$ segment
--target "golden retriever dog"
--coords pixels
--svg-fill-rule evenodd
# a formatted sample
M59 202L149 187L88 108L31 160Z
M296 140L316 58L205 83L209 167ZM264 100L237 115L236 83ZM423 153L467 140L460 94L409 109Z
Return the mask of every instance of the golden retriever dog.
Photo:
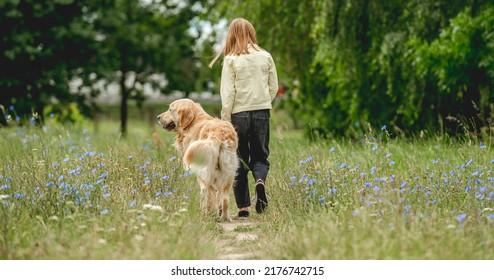
M201 192L201 201L200 205L202 210L209 213L216 211L220 212L220 221L231 221L228 212L228 204L236 173L239 162L237 155L238 138L235 130L231 123L211 116L205 112L201 105L189 99L180 99L172 102L167 111L157 116L159 122L165 130L177 132L174 144L175 148L183 153L182 160L185 168L189 168L197 177Z

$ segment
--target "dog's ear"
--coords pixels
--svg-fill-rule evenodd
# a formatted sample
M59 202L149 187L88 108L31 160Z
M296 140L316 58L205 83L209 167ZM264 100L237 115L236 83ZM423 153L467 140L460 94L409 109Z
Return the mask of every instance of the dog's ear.
M195 117L193 109L189 106L184 106L186 107L183 107L178 110L179 122L179 126L180 128L185 130L193 121Z

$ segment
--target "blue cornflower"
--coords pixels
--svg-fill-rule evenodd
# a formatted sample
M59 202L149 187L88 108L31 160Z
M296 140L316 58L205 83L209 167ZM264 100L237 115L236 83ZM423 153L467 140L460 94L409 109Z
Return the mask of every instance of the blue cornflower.
M484 144L483 144L479 147L482 149L486 149L488 147Z
M12 105L10 105L9 108L9 110L13 111L14 110L14 106Z
M334 152L335 148L333 147L331 147L329 151L332 152Z
M16 195L15 193L15 198L20 199L24 198L25 196L26 198L26 194L22 193L17 193Z
M364 183L364 187L368 188L372 186L373 185L369 182L365 182L367 183Z
M133 159L133 156L128 156L128 159L131 160Z
M176 160L177 157L176 156L172 156L169 160L171 162L175 160Z
M103 172L100 176L99 178L105 179L107 177L108 173L107 172Z
M467 215L468 214L463 213L459 215L456 217L456 220L460 223L461 223L466 219Z
M110 197L110 193L105 193L104 192L103 197L106 198Z
M44 186L49 187L50 187L54 186L54 182L49 182Z
M129 207L132 208L136 205L136 201L134 200L133 200L129 203Z
M382 130L386 130L387 126L385 125L383 125L381 129Z
M494 220L494 214L490 214L487 218L490 220Z
M404 207L405 211L404 210L404 215L408 215L410 211L411 207L411 205L407 204L409 205L405 205Z
M67 162L71 159L67 158L66 158L62 161Z
M377 144L376 146L375 144L372 148L372 151L376 151L378 148Z
M59 165L58 162L53 162L52 165L52 167L57 167Z
M322 206L325 202L325 198L324 197L320 197L319 200L319 201Z
M0 188L2 189L6 189L10 188L9 185L5 184L3 184L3 186L2 184Z
M376 167L372 167L371 170L371 174L374 174L376 170Z
M165 175L161 177L162 180L166 180L169 179L169 176Z
M394 166L395 164L395 162L394 161L390 161L389 164L389 166Z
M105 209L101 211L101 214L104 215L108 214L109 210L107 209Z
M51 118L53 118L55 116L54 113L52 113L48 116Z

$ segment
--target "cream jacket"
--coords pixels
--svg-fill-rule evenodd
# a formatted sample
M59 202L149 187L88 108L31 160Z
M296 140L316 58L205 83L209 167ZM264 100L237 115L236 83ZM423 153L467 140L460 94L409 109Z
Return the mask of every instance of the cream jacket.
M231 121L231 114L245 111L249 111L265 109L272 109L272 102L276 96L278 88L278 81L276 69L274 62L270 54L263 50L258 51L249 44L248 49L249 53L240 55L229 55L224 58L221 79L220 91L222 106L221 116L222 120Z

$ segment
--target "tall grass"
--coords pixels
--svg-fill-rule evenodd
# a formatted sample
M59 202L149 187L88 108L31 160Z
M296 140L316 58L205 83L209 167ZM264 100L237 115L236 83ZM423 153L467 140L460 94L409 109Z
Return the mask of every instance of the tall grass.
M271 145L271 169L267 182L267 190L271 198L268 210L264 215L253 214L251 219L258 225L252 230L259 235L259 240L241 243L239 249L256 252L259 258L274 259L494 259L494 155L491 142L459 141L439 137L431 140L393 140L383 131L376 135L367 134L359 141L308 142L297 134L278 127L275 117ZM222 238L214 217L205 216L199 212L198 189L194 176L183 169L178 155L172 147L173 134L138 123L131 123L128 137L122 140L118 134L118 125L111 122L100 122L97 133L89 126L63 126L49 122L43 127L32 126L0 128L0 259L218 259L218 239ZM236 213L232 195L231 212Z
M457 141L442 137L426 140L390 140L385 132L380 135L368 135L358 143L336 141L327 143L305 143L275 140L271 180L274 211L263 217L270 228L265 239L266 258L283 259L494 259L494 155L490 138L482 142Z

